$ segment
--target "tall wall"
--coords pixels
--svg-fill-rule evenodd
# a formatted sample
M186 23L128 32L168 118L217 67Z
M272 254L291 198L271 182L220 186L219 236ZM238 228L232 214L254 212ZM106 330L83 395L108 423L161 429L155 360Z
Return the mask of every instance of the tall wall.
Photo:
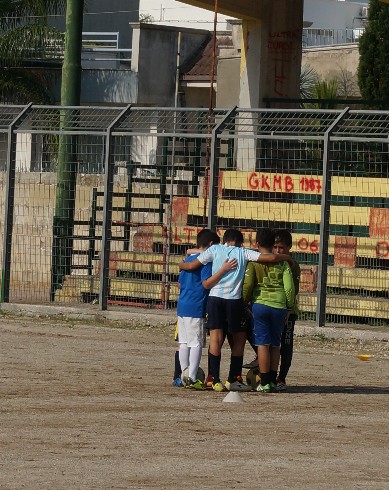
M190 29L185 29L147 24L134 24L132 27L134 31L133 54L131 69L138 74L138 103L160 106L174 106L176 79L178 43L179 32L181 32L180 55L179 65L184 65L201 47L210 36L209 31Z
M302 64L308 64L316 71L321 79L325 80L329 80L333 78L345 77L352 82L355 89L355 93L349 95L359 96L359 91L357 81L357 73L359 61L359 52L357 43L352 45L334 46L303 50L302 60Z

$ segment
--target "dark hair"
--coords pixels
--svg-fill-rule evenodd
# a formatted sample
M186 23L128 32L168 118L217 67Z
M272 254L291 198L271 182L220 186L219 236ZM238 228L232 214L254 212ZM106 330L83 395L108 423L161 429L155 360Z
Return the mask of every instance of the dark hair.
M275 240L275 234L273 230L269 228L264 228L260 230L259 230L256 235L256 240L259 245L264 248L271 248L274 246Z
M239 245L243 244L244 240L243 234L238 230L234 229L229 229L225 231L223 238L223 243L232 242L236 243L235 244L235 245Z
M210 245L211 241L214 245L216 243L220 243L220 239L218 235L213 231L209 229L203 229L198 233L197 238L197 247L200 248L204 248Z
M280 230L276 230L275 235L275 243L280 243L280 242L284 244L288 247L292 247L292 237L291 233L287 230L282 229Z

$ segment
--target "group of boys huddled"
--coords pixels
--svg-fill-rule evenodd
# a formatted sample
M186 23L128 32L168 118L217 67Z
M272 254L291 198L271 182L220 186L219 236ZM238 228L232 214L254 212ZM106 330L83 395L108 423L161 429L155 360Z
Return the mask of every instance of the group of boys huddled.
M291 257L292 237L288 231L265 228L258 231L256 237L257 252L243 247L244 239L240 230L230 229L225 231L222 245L217 234L205 228L197 235L197 248L188 250L188 256L180 265L179 283L180 287L177 309L178 322L176 331L179 348L176 353L173 385L200 390L208 388L218 392L226 391L248 391L252 389L262 393L286 390L286 377L292 361L294 325L297 317L296 297L299 289L300 267ZM226 337L232 350L228 376L224 384L220 376L221 351ZM205 328L209 330L208 375L204 381L198 376L203 346L205 345ZM252 386L245 384L242 377L242 367L250 368L259 366L259 383ZM243 365L243 357L247 340L257 354L253 362Z

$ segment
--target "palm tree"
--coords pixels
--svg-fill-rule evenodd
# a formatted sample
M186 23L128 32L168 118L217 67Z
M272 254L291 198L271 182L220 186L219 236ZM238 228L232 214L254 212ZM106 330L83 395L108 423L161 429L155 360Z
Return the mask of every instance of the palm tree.
M64 11L65 4L64 0L0 0L0 102L23 104L31 102L40 103L51 103L51 98L49 90L49 72L47 68L54 63L56 67L60 62L59 54L63 49L63 34L48 25L48 16L53 13L59 13Z
M316 81L312 89L311 96L312 99L317 99L317 102L312 102L304 104L304 108L317 109L334 109L337 107L338 89L338 79L331 79L329 80L320 80Z
M312 92L315 85L319 81L319 76L315 69L308 64L304 64L301 69L300 80L300 97L303 99L307 99L312 98Z

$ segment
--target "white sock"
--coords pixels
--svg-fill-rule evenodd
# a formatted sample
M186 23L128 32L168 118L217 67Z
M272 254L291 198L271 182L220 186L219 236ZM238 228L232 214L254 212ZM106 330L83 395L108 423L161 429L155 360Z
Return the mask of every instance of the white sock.
M185 344L181 343L180 345L179 354L179 358L182 372L189 367L189 359L190 351L189 347Z
M198 346L196 347L192 347L190 348L189 359L189 376L192 380L196 380L197 378L197 374L201 359L202 353L202 346Z

